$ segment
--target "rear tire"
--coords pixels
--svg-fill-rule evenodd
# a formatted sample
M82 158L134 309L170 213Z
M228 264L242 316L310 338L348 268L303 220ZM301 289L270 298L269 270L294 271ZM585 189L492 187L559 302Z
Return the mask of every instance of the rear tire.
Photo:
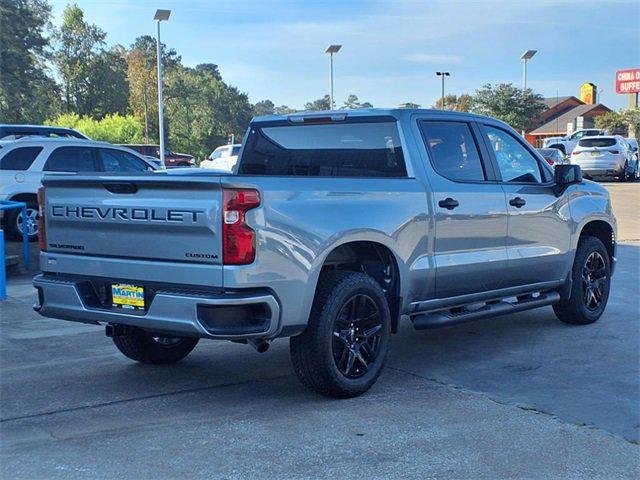
M22 222L23 222L21 209L12 209L5 212L4 221L4 226L9 238L18 241L22 241L23 237L22 226ZM38 219L39 215L37 203L31 202L27 202L27 207L28 237L30 242L35 242L38 238Z
M609 297L611 274L609 255L604 245L598 238L587 236L580 239L572 269L572 286L569 298L562 300L553 306L554 311L558 319L567 324L584 325L593 323L599 319L604 311Z
M148 364L166 364L175 363L186 357L195 347L200 339L192 337L165 337L150 333L137 328L133 328L123 335L112 336L115 345L122 354L135 361Z
M384 291L373 278L362 273L346 271L334 271L321 275L308 324L303 334L290 338L290 353L294 369L302 384L321 395L337 398L349 398L363 394L375 383L382 370L387 355L391 322L388 304Z

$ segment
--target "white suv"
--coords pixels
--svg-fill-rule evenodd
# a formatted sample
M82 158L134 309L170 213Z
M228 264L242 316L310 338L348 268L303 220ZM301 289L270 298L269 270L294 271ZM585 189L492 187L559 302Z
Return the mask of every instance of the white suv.
M582 129L564 137L554 137L548 138L543 141L543 148L555 148L561 151L565 155L570 155L580 139L589 136L606 135L608 131L595 129Z
M617 177L621 182L638 179L639 173L638 159L634 154L632 148L622 136L614 135L610 136L594 136L581 138L571 155L571 164L578 164L586 177Z
M89 172L136 172L157 170L157 166L143 157L129 149L106 143L88 140L61 138L25 137L17 140L0 142L0 200L13 200L27 203L27 228L30 241L36 241L38 232L37 221L38 215L37 192L44 174L50 172L70 173ZM21 240L23 219L18 209L4 211L3 228L9 236L17 240Z

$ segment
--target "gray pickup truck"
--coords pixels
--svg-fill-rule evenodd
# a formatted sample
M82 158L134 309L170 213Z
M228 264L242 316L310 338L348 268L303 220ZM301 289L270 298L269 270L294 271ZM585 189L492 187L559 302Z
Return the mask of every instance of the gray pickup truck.
M261 117L252 120L233 174L193 170L121 175L101 174L45 177L39 196L41 212L41 274L33 280L39 296L35 310L48 317L103 325L118 349L132 360L153 364L177 362L191 352L201 337L247 343L263 353L274 338L289 337L293 367L304 385L324 395L349 398L367 391L381 373L391 338L401 320L410 321L417 330L426 329L552 305L559 320L571 324L589 324L600 318L607 303L616 254L616 223L607 191L597 184L582 179L578 165L557 165L554 171L510 126L491 118L456 112L401 109L323 112Z

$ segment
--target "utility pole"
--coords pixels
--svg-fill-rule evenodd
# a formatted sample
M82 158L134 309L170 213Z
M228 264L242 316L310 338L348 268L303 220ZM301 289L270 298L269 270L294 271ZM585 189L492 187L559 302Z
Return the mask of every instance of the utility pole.
M442 81L441 98L441 109L444 110L445 108L445 77L451 76L449 72L439 71L435 73L437 74L436 75L441 77Z

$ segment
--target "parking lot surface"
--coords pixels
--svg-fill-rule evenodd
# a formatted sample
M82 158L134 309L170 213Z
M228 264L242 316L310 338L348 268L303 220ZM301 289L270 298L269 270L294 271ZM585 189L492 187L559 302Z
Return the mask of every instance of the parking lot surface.
M292 373L286 340L278 340L266 354L258 354L248 346L202 340L196 350L179 365L149 366L134 363L121 356L99 327L41 318L30 309L35 296L27 275L9 279L10 301L0 305L0 475L4 478L248 478L334 478L636 478L640 463L640 331L640 288L638 280L640 245L636 235L639 185L610 185L619 222L619 260L607 311L596 325L577 327L560 323L548 308L437 330L416 332L407 322L393 338L386 370L371 391L358 399L335 401L306 392Z

